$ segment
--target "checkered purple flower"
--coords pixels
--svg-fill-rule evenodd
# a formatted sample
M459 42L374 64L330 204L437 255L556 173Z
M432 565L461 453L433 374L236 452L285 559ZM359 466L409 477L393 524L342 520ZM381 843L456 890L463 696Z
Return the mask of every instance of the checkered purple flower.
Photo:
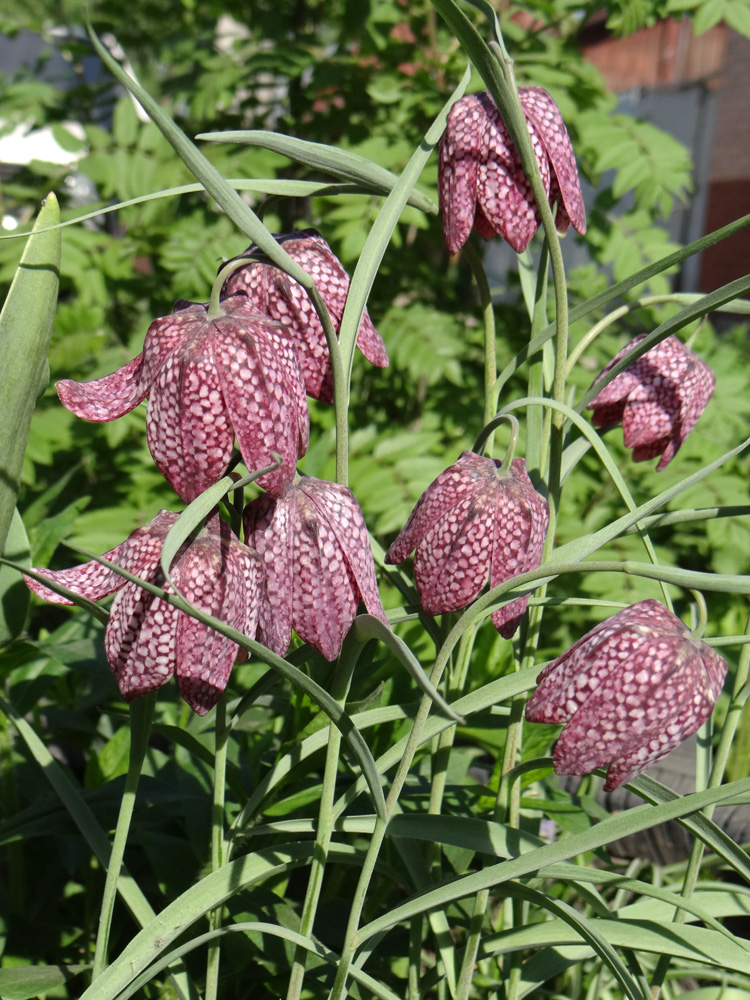
M176 673L181 695L200 716L213 707L226 687L239 647L233 642L94 560L74 568L60 571L40 569L36 572L82 596L95 601L116 591L105 635L105 653L124 700L132 701L162 686ZM260 556L237 539L227 523L214 514L197 537L183 545L172 565L171 575L177 588L191 604L251 637L255 635L263 572ZM133 532L127 540L105 554L105 558L124 569L169 591L159 567L163 541L179 515L162 509L149 524ZM61 604L72 603L27 576L26 583L33 592L46 601Z
M244 512L245 538L259 553L265 565L265 587L259 613L258 639L274 652L284 656L291 642L291 629L329 660L336 659L362 599L368 612L387 623L378 592L369 538L359 505L348 487L303 475L283 497L262 496L249 503Z
M604 791L611 791L645 771L697 731L711 713L722 688L727 669L726 661L704 642L693 638L689 630L675 615L655 600L644 600L622 610L590 631L566 652L546 666L539 675L538 686L527 706L526 717L531 722L567 723L554 749L554 769L557 774L584 775L600 767L609 767Z
M500 462L465 450L456 463L439 475L420 498L406 525L387 552L386 563L400 563L416 548L414 571L417 588L425 614L436 615L464 608L478 597L489 579L491 587L540 566L549 518L548 504L534 488L526 472L524 459L514 459L506 470ZM493 623L503 637L510 638L515 632L528 605L528 595L513 601L492 614Z
M594 397L589 405L593 412L592 421L595 426L611 426L622 423L625 446L633 449L633 461L645 461L660 455L656 469L661 470L667 466L692 430L711 397L715 383L714 372L676 337L670 336L642 356L617 376ZM644 339L644 334L629 342L604 369L596 381L601 380L622 357Z
M154 320L147 333L142 354L111 375L84 384L65 379L56 385L62 403L77 416L103 423L128 413L148 395L147 440L156 465L184 501L191 501L222 477L230 461L235 434L246 465L251 471L273 464L272 451L281 454L282 466L257 481L270 492L283 492L295 474L296 460L307 451L309 431L307 404L297 356L282 327L254 308L247 296L239 295L221 301L222 315L208 320L206 304L180 302L172 315Z
M455 253L464 245L473 227L486 240L500 235L519 254L526 249L541 223L533 193L507 129L489 93L483 92L461 98L451 109L446 129L439 143L439 194L445 244L450 253ZM552 207L557 201L556 226L559 233L566 233L571 223L581 235L586 231L585 211L574 153L559 109L548 93L539 87L521 87L519 95L546 192Z
M258 309L284 326L296 348L307 392L313 398L329 403L333 403L333 373L323 326L307 293L301 285L274 265L249 261L247 265L230 274L221 291L226 295L238 292L248 295ZM339 330L350 285L349 276L326 242L314 228L274 236L291 258L312 276L328 309L335 329ZM388 367L388 355L383 341L365 310L360 324L357 345L368 361L381 368ZM246 253L256 248L251 246Z

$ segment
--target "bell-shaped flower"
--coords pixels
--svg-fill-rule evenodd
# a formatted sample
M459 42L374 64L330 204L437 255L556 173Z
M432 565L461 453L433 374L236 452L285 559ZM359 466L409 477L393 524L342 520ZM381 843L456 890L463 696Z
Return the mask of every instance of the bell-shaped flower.
M554 750L554 769L557 774L584 775L600 767L608 767L605 791L611 791L646 770L698 730L711 713L722 688L727 669L726 661L702 640L695 639L685 625L673 613L655 600L645 600L626 608L595 627L568 650L545 667L539 675L538 686L526 707L526 718L533 722L566 724Z
M77 416L103 423L128 413L148 395L147 440L156 465L183 500L189 502L221 478L229 466L235 435L245 462L250 471L273 464L272 451L281 454L282 466L258 480L269 492L283 492L295 474L296 460L307 451L309 431L307 403L296 354L282 327L257 310L246 296L238 295L221 301L221 315L210 320L206 304L178 302L174 314L154 320L147 331L142 354L112 374L86 384L65 380L56 383L61 402Z
M711 397L715 383L714 372L675 336L669 336L639 358L601 390L590 402L593 425L607 427L622 423L625 446L633 449L633 461L642 461L661 456L656 469L661 470L667 466L692 430ZM604 369L596 381L601 380L622 357L644 339L642 335L629 342Z
M292 627L300 638L331 660L337 657L361 600L368 612L387 623L378 592L369 538L361 510L351 491L347 487L302 475L283 497L262 496L247 504L244 515L246 541L259 552L265 566L265 587L259 614L257 638L271 650L283 656L289 647Z
M541 221L534 195L508 131L490 94L483 92L463 97L453 105L439 147L439 196L445 244L450 253L455 253L464 245L473 227L486 240L500 235L519 254L527 248ZM575 158L567 131L558 107L547 92L537 87L520 87L519 95L544 185L551 207L557 201L556 228L563 235L571 223L581 235L586 231L585 211Z
M333 372L323 326L308 294L300 284L274 265L258 262L250 262L229 275L221 291L225 295L241 292L247 295L258 309L283 325L296 347L307 393L313 398L329 403L333 403ZM315 229L306 229L286 234L273 234L286 253L313 278L330 314L334 328L338 334L350 285L350 278L328 244ZM388 355L383 341L365 309L359 328L357 345L368 361L381 368L388 367ZM251 246L245 253L249 253L257 248Z
M549 518L548 503L534 488L528 476L523 459L513 459L507 469L500 462L465 450L456 463L439 475L420 498L404 528L389 548L385 562L401 563L415 548L414 575L421 603L426 614L435 615L454 611L465 607L477 598L489 580L492 587L540 566ZM510 638L515 633L528 604L528 596L522 596L492 614L493 623L503 637Z
M162 686L176 673L181 695L200 716L212 709L226 687L238 649L237 644L94 560L74 568L60 571L38 569L46 578L90 600L97 600L116 591L105 633L105 653L123 698L130 702ZM227 523L214 514L196 538L184 544L171 566L170 574L178 591L192 604L252 638L255 634L263 571L259 555L238 540ZM105 554L104 558L129 572L170 591L170 585L164 581L159 562L163 543L178 515L162 509L150 523L132 533L127 540ZM59 604L72 603L27 576L26 585L43 600Z

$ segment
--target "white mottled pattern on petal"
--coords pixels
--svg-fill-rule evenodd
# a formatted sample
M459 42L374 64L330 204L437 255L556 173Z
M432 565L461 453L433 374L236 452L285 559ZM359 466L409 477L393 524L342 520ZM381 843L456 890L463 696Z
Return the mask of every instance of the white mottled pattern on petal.
M150 523L136 530L123 543L103 554L104 558L125 570L144 579L149 578L159 563L163 541L178 515L162 509ZM127 582L120 574L93 560L70 569L57 571L40 568L34 568L37 572L83 597L96 601L112 593ZM29 588L39 597L47 602L67 605L71 603L54 592L28 577L23 577Z
M446 128L439 142L438 155L438 182L444 241L449 253L457 253L467 240L474 224L475 207L477 203L477 183L479 163L485 159L487 147L487 119L485 107L479 94L473 94L462 98L454 104L450 112Z
M576 230L583 235L586 231L585 212L575 157L567 130L557 105L546 91L537 87L521 87L518 93L525 113L535 126L542 141L553 172L554 184L549 193L551 205L560 193L563 211L558 210L557 227L564 232L567 228L567 222L571 222Z
M210 343L201 338L193 342L181 356L173 355L162 366L150 394L147 421L147 439L152 456L158 468L182 499L188 503L223 476L231 457L234 435Z
M638 602L595 627L563 655L547 665L539 675L538 686L527 706L526 716L529 721L567 723L554 751L555 772L562 774L586 774L598 767L610 767L605 788L609 792L649 767L695 732L709 715L722 687L727 667L725 661L702 641L693 639L682 622L657 601Z
M244 512L244 529L247 543L258 552L262 562L264 574L258 617L257 634L258 640L280 656L284 656L290 646L292 625L293 579L293 518L294 502L293 491L278 499L266 495L259 497L248 504Z
M162 686L175 673L176 635L179 614L175 608L131 583L127 583L116 596L111 607L110 618L105 634L105 652L119 689L126 701L132 701Z

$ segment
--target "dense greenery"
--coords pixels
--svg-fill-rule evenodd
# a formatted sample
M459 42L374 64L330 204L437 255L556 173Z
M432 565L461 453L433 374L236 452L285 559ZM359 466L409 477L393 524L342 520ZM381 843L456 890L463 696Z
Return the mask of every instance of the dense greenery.
M441 737L438 711L416 757L369 886L362 919L374 935L364 947L366 980L349 979L352 996L641 996L662 952L673 957L664 995L745 996L750 979L746 948L715 921L748 913L748 888L720 882L729 868L748 880L748 856L695 816L711 852L693 901L698 912L661 939L651 922L669 922L687 865L635 861L620 885L606 845L657 820L624 812L617 826L596 796L598 778L587 778L576 796L562 790L548 764L507 786L508 765L549 752L550 728L529 727L507 748L508 719L518 724L518 694L530 688L513 670L551 659L616 607L659 594L655 581L622 573L574 573L553 582L535 648L503 641L487 622L451 659L442 691L465 721ZM100 554L177 500L154 466L145 443L145 406L110 424L85 423L61 407L53 388L57 379L94 380L139 354L148 325L180 299L207 301L218 266L250 242L201 186L156 126L93 57L79 5L9 0L0 13L0 32L51 31L70 66L69 87L39 77L44 61L2 79L2 127L50 124L59 143L81 155L74 169L96 184L98 203L71 204L70 168L35 162L3 174L0 214L15 214L26 233L47 191L58 192L64 222L107 207L114 210L63 228L60 290L49 352L50 386L38 401L29 436L18 503L30 544L29 565L62 568L77 559L65 542ZM353 152L399 176L455 89L468 62L463 48L427 0L254 0L234 10L221 2L97 4L95 28L187 135L262 128ZM89 614L31 602L15 576L5 599L9 635L0 652L5 713L0 724L0 969L0 996L80 997L91 970L107 854L143 716L121 700L103 653L103 624ZM400 214L369 297L369 312L388 346L391 367L380 371L355 358L349 414L349 480L377 545L387 548L426 486L474 440L482 427L484 330L481 308L466 255L450 259L442 247L438 217L408 205ZM234 858L260 858L278 868L247 891L218 893L194 912L224 911L215 923L201 917L176 943L220 925L253 924L221 939L220 997L284 996L295 960L325 764L329 720L314 699L272 672L254 655L233 670L228 693L227 835ZM625 34L681 9L703 30L715 21L716 2L539 3L503 6L501 24L518 82L548 88L566 119L581 171L596 191L588 210L587 262L566 275L571 309L674 251L663 221L691 191L691 164L685 148L654 127L618 113L596 70L579 55L582 24L604 5L611 30ZM142 898L115 905L108 957L119 957L141 923L195 886L211 868L216 721L194 715L169 684L158 692L124 863ZM619 429L606 434L606 445L637 506L684 480L741 443L750 413L747 327L728 314L714 326L700 311L678 330L716 372L717 390L698 426L667 471L631 463ZM263 194L275 180L332 180L262 146L203 142L200 148L274 233L315 226L352 273L385 199L368 193ZM340 955L355 882L375 819L357 761L347 748L337 774L337 824L314 925L315 941ZM403 752L420 696L412 677L384 645L368 643L355 671L345 707L385 774ZM652 527L658 564L688 572L747 575L750 543L746 518L726 516ZM601 368L634 334L653 330L686 305L670 295L672 270L659 269L617 298L633 307L611 322L583 354L568 381L577 401ZM608 526L626 511L620 494L591 449L578 453L559 508L554 544L561 546ZM539 236L520 268L497 277L497 372L501 373L529 341ZM397 632L423 664L431 665L457 617L427 630L390 570L379 577L385 608L399 609ZM693 510L746 504L749 459L743 451L691 487L684 501ZM311 446L299 470L332 481L336 476L335 411L311 402ZM550 820L557 824L559 853L511 872L482 912L474 908L482 871L541 846ZM196 996L206 980L205 947L189 953L171 979L160 969L135 996ZM730 586L709 596L709 636L743 636L747 599ZM529 395L530 377L550 390L552 357L545 350L515 370L502 390L502 406ZM596 552L597 560L646 561L641 538L631 532L616 536ZM336 669L300 642L288 660L327 690ZM334 980L322 948L307 957L304 994L324 997ZM744 645L722 647L731 669L717 718L740 711L745 693L729 700ZM5 299L26 241L0 239L0 281ZM543 418L529 416L518 445L539 485L546 471L532 460ZM484 918L476 972L456 993L465 942ZM432 909L408 911L383 940L387 912L439 885ZM740 728L727 765L728 780L748 779L747 732ZM573 346L615 306L605 301L570 326ZM418 189L438 203L435 155L419 177ZM746 32L744 6L724 0L719 17ZM639 778L638 791L648 801L667 802L670 794ZM692 597L674 587L675 611L687 620ZM478 872L470 892L451 894L451 880ZM704 745L696 789L706 788L711 746ZM489 36L486 17L467 7L470 20ZM592 858L602 870L597 889L588 886ZM124 984L90 997L131 995ZM467 90L484 86L475 67ZM586 936L594 924L608 947ZM747 781L726 793L747 797ZM143 947L159 950L157 930ZM553 290L544 308L554 318Z

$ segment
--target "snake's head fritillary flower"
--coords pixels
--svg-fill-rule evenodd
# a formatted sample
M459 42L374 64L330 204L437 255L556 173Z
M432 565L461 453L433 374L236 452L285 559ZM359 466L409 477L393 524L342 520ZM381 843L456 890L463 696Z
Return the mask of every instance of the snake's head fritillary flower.
M714 372L675 336L670 336L644 354L617 376L594 397L589 405L593 411L592 421L595 426L611 426L622 423L625 446L633 449L633 461L642 461L661 456L656 469L661 470L667 466L692 430L711 397L715 383ZM641 335L632 341L604 368L597 381L607 374L616 363L641 341L645 335Z
M250 471L273 464L272 451L281 454L282 466L257 481L270 492L282 492L294 477L296 462L307 450L309 431L307 404L297 356L282 327L254 308L247 296L237 295L222 301L220 317L209 319L206 304L179 302L173 315L157 319L149 326L142 354L111 375L84 384L65 379L56 385L62 403L77 416L102 423L128 413L148 395L147 435L149 447L157 467L184 501L189 502L222 477L230 461L235 435L244 460Z
M406 525L387 552L386 563L400 563L415 549L415 581L424 612L431 616L464 608L478 597L489 579L492 587L540 566L549 518L548 503L534 488L528 476L523 459L513 459L507 469L498 461L465 450L456 463L439 475L420 498ZM492 614L493 623L503 637L510 638L515 632L528 605L528 595L513 601Z
M329 403L333 403L333 373L323 326L305 289L287 274L273 265L259 262L249 262L229 276L222 289L224 295L240 292L248 295L257 308L284 326L297 350L307 393L313 398ZM286 234L273 234L286 253L313 278L330 314L335 329L338 334L350 285L349 276L327 243L315 229L306 229ZM365 310L360 324L357 345L368 361L381 368L388 367L388 355L383 341ZM251 246L245 253L249 253L257 248Z
M60 571L40 569L36 572L82 596L95 601L116 591L105 635L105 653L124 700L132 701L164 685L175 673L183 699L200 715L206 714L216 703L226 687L239 646L233 642L94 560L74 568ZM179 592L200 610L223 621L252 638L255 634L264 568L258 554L238 540L227 524L215 514L194 539L184 545L171 566L171 576ZM179 515L162 509L148 525L138 529L104 557L121 568L170 591L161 573L160 556L164 540ZM42 599L59 604L71 603L50 589L27 577L27 586Z
M455 253L464 245L473 227L486 240L500 235L518 254L526 250L540 223L540 217L530 184L522 168L520 159L498 110L489 93L483 92L464 97L456 102L450 112L446 129L439 143L439 194L445 244L450 253ZM574 153L559 109L548 93L539 87L520 87L519 95L544 185L551 207L557 201L556 228L563 235L571 224L582 235L586 230L585 211Z
M622 610L593 629L540 672L537 690L527 704L526 717L531 722L566 724L554 750L554 769L557 774L584 775L600 767L608 767L605 791L611 791L645 771L699 729L711 713L722 688L727 669L726 661L704 642L696 639L675 615L655 600L644 600Z
M361 510L351 491L347 487L303 475L283 497L261 496L248 504L244 512L245 537L263 559L265 570L265 589L258 620L258 640L283 657L289 647L292 627L301 638L331 661L338 656L343 641L353 621L361 599L368 612L387 623L378 592L369 538Z

